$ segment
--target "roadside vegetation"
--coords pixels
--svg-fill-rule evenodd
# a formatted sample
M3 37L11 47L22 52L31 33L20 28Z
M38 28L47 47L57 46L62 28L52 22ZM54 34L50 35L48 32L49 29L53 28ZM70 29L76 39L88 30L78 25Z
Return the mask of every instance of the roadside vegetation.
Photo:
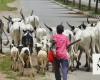
M5 10L12 11L18 9L14 7L9 7L8 8L7 3L10 3L16 0L0 0L0 11L7 11Z
M72 7L74 9L78 9L84 12L85 11L92 15L100 15L100 10L99 8L97 13L95 13L95 8L90 6L91 7L81 4L83 3L77 4L79 3L73 3L73 1L69 1L65 3L64 0L54 0L61 3L65 5L67 6L65 7Z
M4 74L7 74L6 78L8 78L12 80L14 80L12 79L17 80L15 78L16 74L17 73L14 73L11 69L11 64L10 55L5 55L4 57L0 57L0 72Z

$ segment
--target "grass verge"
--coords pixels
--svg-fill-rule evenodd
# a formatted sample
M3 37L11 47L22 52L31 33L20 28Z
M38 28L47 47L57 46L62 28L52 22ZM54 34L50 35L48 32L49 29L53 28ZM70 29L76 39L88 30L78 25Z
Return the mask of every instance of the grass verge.
M7 11L5 10L12 11L18 9L14 7L9 7L8 8L7 3L10 3L16 0L0 0L0 11Z
M67 4L65 4L63 0L54 0L62 4L66 5L66 9L68 7L72 7L74 9L78 9L82 11L85 12L85 11L89 12L90 15L100 15L100 9L98 9L98 13L95 14L95 8L93 7L92 6L90 10L89 11L88 6L82 4L80 9L79 8L79 4L77 3L76 2L74 6L72 1L67 2L69 3Z
M5 74L7 74L7 76L6 77L12 80L17 80L15 78L16 74L11 70L11 62L10 57L11 56L7 55L3 57L0 57L0 71Z

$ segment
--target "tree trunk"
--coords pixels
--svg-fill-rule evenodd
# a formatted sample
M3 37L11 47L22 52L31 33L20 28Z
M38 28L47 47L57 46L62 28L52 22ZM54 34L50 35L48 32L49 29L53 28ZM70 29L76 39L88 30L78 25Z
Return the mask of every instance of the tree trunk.
M91 10L91 0L89 0L88 6L88 10Z
M67 4L68 4L68 0L64 0L64 3Z
M81 9L81 0L79 0L79 9Z
M73 0L73 6L75 6L75 0Z
M98 13L98 4L99 0L96 0L95 11L95 13Z
M0 53L2 53L2 27L0 25Z

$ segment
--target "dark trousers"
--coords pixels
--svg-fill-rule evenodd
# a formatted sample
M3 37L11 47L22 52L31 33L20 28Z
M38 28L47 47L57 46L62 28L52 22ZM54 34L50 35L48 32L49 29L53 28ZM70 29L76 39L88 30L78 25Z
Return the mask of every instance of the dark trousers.
M64 60L63 59L59 60L55 60L54 63L55 72L55 76L56 80L61 80L61 77L60 70L61 68L63 79L63 80L67 80L68 68L68 60Z

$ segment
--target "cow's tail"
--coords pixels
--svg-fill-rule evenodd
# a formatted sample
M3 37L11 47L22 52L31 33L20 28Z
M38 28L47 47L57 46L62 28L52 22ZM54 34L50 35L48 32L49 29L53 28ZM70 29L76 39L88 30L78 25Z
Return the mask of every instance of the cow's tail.
M9 44L10 41L9 40L7 35L4 30L5 29L2 29L7 39L7 42L2 44L6 45L5 46Z

